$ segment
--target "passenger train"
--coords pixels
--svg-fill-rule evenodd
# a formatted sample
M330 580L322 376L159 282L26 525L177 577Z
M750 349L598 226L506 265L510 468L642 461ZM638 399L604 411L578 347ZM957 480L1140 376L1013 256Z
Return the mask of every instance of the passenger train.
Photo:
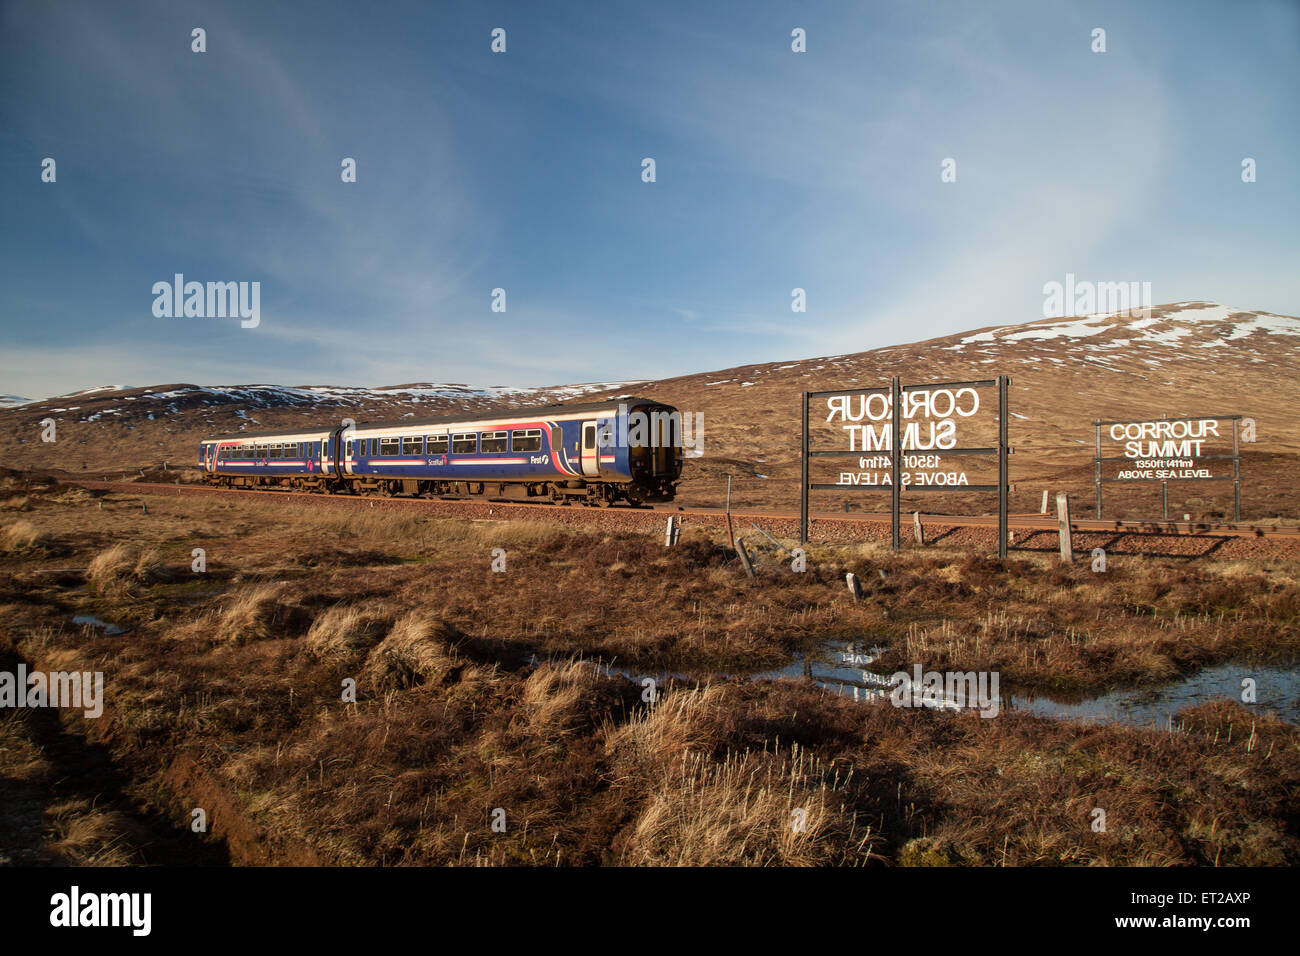
M202 440L199 463L208 484L231 488L275 488L334 493L422 496L491 496L607 506L622 500L634 505L672 500L682 467L681 415L674 407L641 398L624 398L612 401L493 412L471 415L228 435Z

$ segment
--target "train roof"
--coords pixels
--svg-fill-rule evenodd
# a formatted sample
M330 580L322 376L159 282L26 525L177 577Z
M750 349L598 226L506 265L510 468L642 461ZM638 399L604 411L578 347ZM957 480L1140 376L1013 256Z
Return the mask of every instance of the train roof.
M463 415L443 416L432 418L408 418L384 421L370 421L358 423L356 428L391 428L411 426L424 427L484 421L506 418L541 417L557 414L569 414L603 410L622 404L631 407L645 405L663 405L663 403L648 398L629 396L621 396L617 398L600 402L512 408L500 408L478 413Z
M354 425L355 429L411 427L416 428L493 420L502 418L541 417L554 414L567 414L603 410L621 404L633 407L649 405L671 407L653 399L631 396L622 396L601 402L496 409L469 414L423 418L403 418L398 420L361 422ZM327 434L342 425L328 428L304 428L274 431L249 431L206 438L201 441L247 441L289 436Z
M244 441L301 435L313 436L330 434L331 428L305 427L304 428L270 431L251 431L234 433L203 438L200 442L227 441Z

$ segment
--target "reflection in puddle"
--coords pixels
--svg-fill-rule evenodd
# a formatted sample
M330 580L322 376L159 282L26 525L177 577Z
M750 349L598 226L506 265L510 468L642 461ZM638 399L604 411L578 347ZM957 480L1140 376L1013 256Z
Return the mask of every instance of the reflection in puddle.
M1016 695L1008 700L1008 706L1046 716L1105 723L1168 727L1176 713L1183 708L1220 700L1234 701L1261 715L1269 713L1292 724L1300 724L1300 668L1229 664L1204 669L1182 680L1151 687L1119 690L1088 698L1074 698ZM1249 705L1242 700L1244 681L1254 681L1255 702Z
M87 625L104 630L106 636L117 636L126 633L126 629L109 623L104 622L96 617L88 615L78 615L73 618L73 623L80 625Z
M1051 717L1085 722L1114 723L1140 727L1170 727L1178 710L1218 700L1231 700L1260 715L1269 714L1293 724L1300 724L1300 667L1227 664L1201 670L1188 678L1150 687L1122 689L1091 697L1020 693L1003 695L999 706ZM732 672L715 675L728 678L763 679L806 679L825 689L869 703L889 699L892 677L865 669L877 661L885 649L838 643L827 644L819 653L806 657L798 654L790 664L778 669L749 673ZM639 682L652 677L661 687L671 682L690 684L704 683L710 675L668 672L648 672L602 665L601 670ZM1254 703L1242 701L1246 680L1254 681ZM952 699L942 699L926 706L962 710Z

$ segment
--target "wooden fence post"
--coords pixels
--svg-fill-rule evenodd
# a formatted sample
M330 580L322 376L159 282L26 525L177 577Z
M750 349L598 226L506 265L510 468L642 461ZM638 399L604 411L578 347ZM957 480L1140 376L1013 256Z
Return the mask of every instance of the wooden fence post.
M1066 563L1072 563L1073 558L1072 537L1068 497L1067 493L1058 493L1056 497L1059 529L1059 544L1061 560Z
M914 511L913 516L913 523L914 539L917 544L921 545L925 544L924 532L919 513L918 511Z
M730 510L731 484L732 477L729 473L727 477L726 512L726 521L730 546L734 549L735 545L734 535Z
M1040 513L1044 515L1048 514L1049 498L1049 491L1044 488L1042 499L1041 509Z
M744 543L743 538L738 538L736 541L736 549L737 555L745 571L750 578L755 578L756 576L751 560Z
M846 583L855 603L860 601L862 594L862 587L856 575L849 571L846 575Z
M665 547L670 547L676 544L679 538L680 532L680 527L677 516L669 516L667 522L665 542Z

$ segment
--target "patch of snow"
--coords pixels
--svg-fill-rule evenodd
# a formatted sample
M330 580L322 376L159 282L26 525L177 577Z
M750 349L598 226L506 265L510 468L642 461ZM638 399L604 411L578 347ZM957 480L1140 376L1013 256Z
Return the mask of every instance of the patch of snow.
M1108 331L1117 326L1113 325L1094 325L1095 320L1079 319L1074 321L1061 323L1056 325L1033 327L1004 336L1003 341L1041 340L1066 337L1070 339L1088 337Z

